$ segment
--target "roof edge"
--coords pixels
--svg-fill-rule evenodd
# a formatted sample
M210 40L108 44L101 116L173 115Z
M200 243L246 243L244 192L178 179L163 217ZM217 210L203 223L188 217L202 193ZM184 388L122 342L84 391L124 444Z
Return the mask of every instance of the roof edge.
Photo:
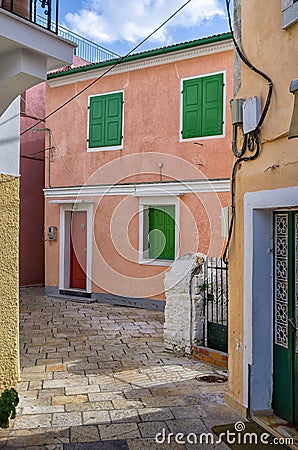
M90 64L82 67L72 68L66 71L60 72L51 73L46 76L48 80L65 76L89 71L97 69L129 62L156 56L171 53L178 51L200 46L211 44L228 40L232 38L232 33L228 32L194 40L155 49L140 53L133 54L126 57L124 56L119 58L97 63Z

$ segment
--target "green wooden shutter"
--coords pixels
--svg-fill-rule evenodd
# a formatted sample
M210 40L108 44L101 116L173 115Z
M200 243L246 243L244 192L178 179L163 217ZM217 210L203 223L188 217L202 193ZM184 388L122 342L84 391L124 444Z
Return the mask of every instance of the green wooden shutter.
M223 74L218 74L210 76L203 78L203 91L202 114L202 136L212 136L221 135L223 132Z
M203 84L202 82L202 78L196 78L198 79L183 80L183 107L182 130L182 138L189 138L198 137L202 135L202 89Z
M119 93L111 94L106 96L106 103L105 126L105 137L106 135L105 143L106 147L111 146L121 145L122 135L122 116L123 92Z
M100 147L105 145L104 128L105 104L105 96L96 96L90 98L89 113L89 148Z
M90 97L89 120L89 148L114 146L121 145L122 137L122 121L123 99L123 92L119 93Z
M149 257L154 259L175 260L175 205L166 205L168 206L149 207Z

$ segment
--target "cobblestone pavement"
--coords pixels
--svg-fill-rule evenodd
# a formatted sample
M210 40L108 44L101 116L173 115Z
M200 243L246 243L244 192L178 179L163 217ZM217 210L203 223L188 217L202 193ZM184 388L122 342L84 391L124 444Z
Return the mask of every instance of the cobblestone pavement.
M40 288L21 289L20 316L21 381L18 387L20 398L17 417L12 423L9 430L0 430L0 447L13 448L60 450L126 449L137 450L204 448L221 450L227 447L223 444L195 445L175 443L176 433L182 433L186 438L189 433L207 433L213 425L236 422L244 419L222 402L226 384L208 383L197 380L200 375L213 373L213 367L189 358L166 352L163 343L163 312L65 300L46 298ZM154 440L157 433L159 438L159 444Z

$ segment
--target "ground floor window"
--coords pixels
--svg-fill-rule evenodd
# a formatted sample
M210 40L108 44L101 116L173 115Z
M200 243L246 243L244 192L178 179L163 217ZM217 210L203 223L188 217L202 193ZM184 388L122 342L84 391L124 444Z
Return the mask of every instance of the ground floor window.
M174 260L175 256L175 205L160 205L158 206L149 206L146 212L148 216L148 234L147 238L149 257L150 258L165 260Z
M160 264L166 263L175 260L177 254L179 234L179 200L171 198L157 199L140 199L140 261Z

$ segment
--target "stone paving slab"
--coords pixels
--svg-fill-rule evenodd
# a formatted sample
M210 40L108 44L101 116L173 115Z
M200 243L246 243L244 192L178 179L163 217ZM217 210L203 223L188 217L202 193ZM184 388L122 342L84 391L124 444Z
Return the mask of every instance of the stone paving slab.
M97 442L91 443L71 444L67 444L64 446L64 450L129 450L129 448L126 441L122 441L118 440L117 441Z
M159 433L199 433L209 431L214 424L232 423L244 419L222 402L227 385L202 383L196 377L203 374L214 373L214 369L206 364L183 356L166 352L163 343L163 316L162 312L51 298L46 298L40 288L21 289L20 315L21 381L18 386L20 401L17 416L9 430L0 430L0 448L63 450L122 449L129 450L155 450L199 448L193 446L178 444L174 441L157 443L154 437ZM217 450L227 447L217 446Z
M166 443L162 444L158 444L151 438L144 438L142 439L128 440L128 444L129 450L182 450L186 449L186 446L184 445L174 443L168 444Z
M70 439L72 443L81 443L94 442L98 442L99 440L99 431L97 426L95 425L87 425L83 427L78 426L76 427L71 427L70 432Z
M99 429L100 437L102 441L119 439L120 440L131 438L137 438L141 437L140 432L136 423L126 423L124 427L123 424L99 425Z
M0 447L7 448L26 448L30 447L39 446L43 448L46 446L68 443L69 441L69 428L45 428L39 429L33 428L35 429L25 429L14 430L6 435L7 439L3 439L3 430L1 430L1 434Z

